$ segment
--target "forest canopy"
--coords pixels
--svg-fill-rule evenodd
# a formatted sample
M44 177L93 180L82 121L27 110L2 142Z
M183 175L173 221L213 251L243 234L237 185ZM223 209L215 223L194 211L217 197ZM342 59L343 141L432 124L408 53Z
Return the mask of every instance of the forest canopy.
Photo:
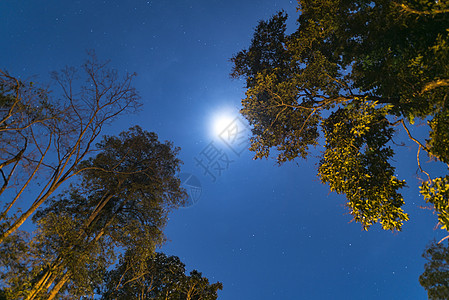
M421 167L420 155L424 152L430 159L449 165L449 115L447 99L449 92L449 3L445 1L403 0L348 1L340 0L298 0L297 29L290 34L286 33L287 14L280 12L268 20L260 22L256 28L250 46L234 55L232 77L246 80L246 98L242 100L241 114L247 119L252 128L251 147L256 159L267 158L274 153L279 164L299 158L306 158L324 137L324 148L318 168L318 174L322 182L328 184L331 190L346 196L347 205L354 220L362 224L364 230L378 222L387 230L400 230L409 217L403 209L404 200L400 191L407 183L395 176L393 135L401 128L418 147L417 164L424 177L420 190L425 200L434 205L441 227L449 227L449 176L434 177ZM415 138L409 129L418 118L428 123L429 137L426 141Z

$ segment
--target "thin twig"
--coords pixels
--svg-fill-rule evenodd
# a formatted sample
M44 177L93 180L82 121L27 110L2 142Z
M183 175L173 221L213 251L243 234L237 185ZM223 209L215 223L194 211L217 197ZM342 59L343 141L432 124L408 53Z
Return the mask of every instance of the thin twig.
M412 136L409 130L405 124L404 119L401 119L400 122L403 126L407 133L410 139L417 143L418 145L417 157L417 161L419 169L421 172L426 174L429 180L430 183L431 181L431 179L429 173L428 173L422 169L420 162L420 149L423 148L428 154L429 152L429 150L420 142Z

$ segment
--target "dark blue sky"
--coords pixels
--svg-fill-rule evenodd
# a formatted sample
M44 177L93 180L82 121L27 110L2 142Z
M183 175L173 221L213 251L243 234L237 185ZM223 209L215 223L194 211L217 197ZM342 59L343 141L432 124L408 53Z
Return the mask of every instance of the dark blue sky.
M434 229L437 219L430 211L418 208L424 203L418 191L416 173L416 146L403 147L397 151L398 177L407 180L409 187L403 191L407 203L405 207L411 218L400 233L383 232L377 225L365 233L359 224L351 223L344 205L344 198L328 191L328 187L321 184L316 175L317 158L322 148L318 147L309 161L299 161L278 167L273 160L253 161L248 149L238 156L211 134L212 119L226 111L238 111L241 99L244 95L243 82L229 79L231 56L249 45L253 30L259 20L266 19L282 8L290 14L290 31L295 30L296 2L287 0L227 1L210 0L132 1L9 1L0 1L0 67L14 75L26 78L37 74L40 82L48 81L48 73L67 65L80 65L86 57L86 49L95 49L99 58L112 60L112 65L121 71L137 72L136 86L142 97L143 109L138 115L124 116L106 129L105 133L116 134L136 124L159 135L161 140L170 140L182 148L183 172L194 174L200 180L203 190L197 205L172 212L166 233L170 241L162 248L166 253L179 256L189 270L196 268L212 281L221 281L225 286L218 299L426 299L426 294L417 281L425 263L420 254L431 239L444 237L444 231ZM214 182L195 162L212 141L231 161ZM403 133L398 133L396 141L403 139Z

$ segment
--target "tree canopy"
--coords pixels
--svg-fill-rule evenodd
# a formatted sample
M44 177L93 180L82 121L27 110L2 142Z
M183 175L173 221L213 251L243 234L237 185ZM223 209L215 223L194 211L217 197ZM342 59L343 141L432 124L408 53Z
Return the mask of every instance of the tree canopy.
M246 79L246 98L242 100L242 114L252 127L251 150L255 152L255 158L266 158L275 153L279 164L298 158L306 158L324 138L324 148L317 172L323 183L329 184L331 190L346 195L347 203L354 220L361 223L364 229L378 222L387 230L400 230L408 217L401 207L405 203L400 191L406 183L395 176L395 167L391 164L394 153L393 134L402 128L418 147L418 167L426 176L420 190L427 202L434 203L441 225L448 226L449 176L433 178L421 166L419 157L422 150L435 160L449 164L449 114L447 100L449 92L449 3L445 1L401 0L350 1L342 0L298 0L298 28L291 34L286 33L287 14L280 12L267 21L261 21L256 28L249 48L238 53L231 59L234 64L232 77ZM409 127L414 125L416 118L428 121L430 138L421 142L410 133Z
M22 282L15 284L19 277L13 272L11 278L14 284L10 284L12 291L29 299L43 298L52 299L60 292L66 292L75 297L93 293L96 287L101 284L107 267L114 263L119 249L137 249L140 256L147 257L153 253L156 247L164 243L163 229L166 223L168 212L182 203L186 198L185 193L180 187L180 180L175 176L179 169L180 161L176 156L179 149L173 147L170 142L160 143L156 134L147 132L136 126L116 137L107 135L97 146L98 154L80 163L78 169L81 179L78 184L73 183L70 189L51 200L44 208L40 208L33 217L33 221L38 225L38 230L27 251L33 254L21 277Z
M144 260L136 260L136 255L129 250L122 258L116 268L108 272L106 276L105 284L102 290L102 299L137 299L142 300L147 299L200 300L214 300L218 298L217 291L222 289L222 284L218 282L211 285L207 278L202 277L201 273L195 270L191 271L190 275L186 275L185 265L175 256L169 256L158 252Z
M419 279L420 283L427 291L429 300L449 299L449 246L442 243L431 242L426 248L423 256L426 260L425 269Z

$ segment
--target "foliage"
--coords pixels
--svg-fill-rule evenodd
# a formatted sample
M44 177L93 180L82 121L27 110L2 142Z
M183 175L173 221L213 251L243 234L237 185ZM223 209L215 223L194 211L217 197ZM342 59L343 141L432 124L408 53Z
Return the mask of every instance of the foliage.
M424 181L421 186L421 190L420 191L426 201L433 204L438 215L438 219L443 229L449 229L449 213L448 209L449 205L449 175L448 176L435 178L429 181Z
M203 277L201 273L195 270L188 275L185 274L185 266L177 256L168 256L162 253L156 253L145 259L136 259L137 256L129 250L121 259L116 268L108 272L106 278L102 293L102 299L146 299L201 300L213 300L217 299L217 291L222 289L222 284L218 282L210 285L208 279Z
M182 203L186 198L185 192L180 188L180 181L174 176L179 172L180 160L176 157L179 150L169 142L160 143L156 134L145 131L136 126L116 136L106 136L97 146L98 154L78 164L77 172L82 177L78 184L74 183L69 190L52 199L45 208L40 208L33 217L38 229L30 246L30 257L32 261L24 272L32 277L11 275L8 284L12 287L12 279L23 278L19 285L18 293L28 290L26 299L44 298L53 299L58 293L79 297L93 294L96 287L102 283L106 269L114 263L119 250L137 249L141 255L150 255L156 247L162 245L165 239L162 231L166 223L168 212Z
M4 242L0 244L0 268L1 272L0 276L0 280L4 283L7 283L7 289L4 284L1 286L4 288L2 292L5 299L18 299L25 295L25 289L29 288L29 286L24 286L24 281L31 280L32 276L28 271L29 266L33 264L32 259L30 241L30 237L29 233L22 231L18 231L6 238Z
M298 0L298 30L286 35L286 13L280 12L267 21L261 21L256 28L249 48L238 53L231 59L234 64L231 76L246 79L246 98L242 100L242 114L252 127L251 150L255 152L255 158L267 158L275 152L278 163L308 157L312 148L318 145L322 137L325 141L325 149L317 171L323 183L329 183L331 190L347 195L349 210L356 221L361 223L364 229L379 221L384 229L399 230L408 217L401 207L404 202L399 191L406 183L394 177L395 169L390 163L394 155L391 138L401 125L412 140L431 157L448 164L448 106L446 102L449 90L449 5L443 1L432 2L421 0L371 0ZM429 119L429 138L424 144L413 137L407 126L413 125L416 118Z
M403 221L409 218L400 208L404 202L402 196L396 191L406 184L394 177L394 169L387 160L393 156L393 151L387 144L393 135L393 131L385 117L389 109L383 108L376 108L376 103L364 102L360 103L355 102L341 107L322 123L326 141L324 154L318 170L322 181L329 184L331 190L340 193L346 194L348 201L348 205L355 220L363 225L365 229L379 220L384 229L400 229Z
M439 243L432 242L426 249L423 256L427 261L425 265L425 270L419 279L420 283L427 291L429 300L449 299L449 246Z

